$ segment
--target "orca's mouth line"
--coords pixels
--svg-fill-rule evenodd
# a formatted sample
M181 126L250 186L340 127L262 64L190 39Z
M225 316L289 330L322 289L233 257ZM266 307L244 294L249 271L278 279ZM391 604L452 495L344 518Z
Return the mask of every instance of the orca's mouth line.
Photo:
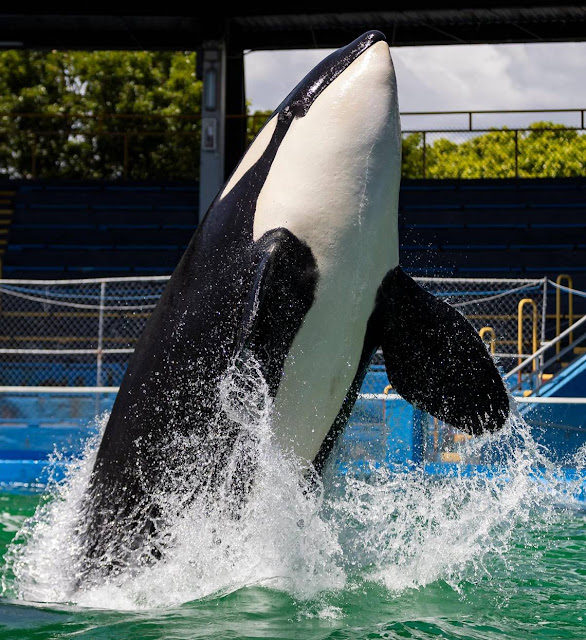
M310 74L304 78L282 102L277 109L279 119L299 118L305 116L312 104L327 87L365 51L377 42L386 41L384 34L373 30L364 34L348 45L335 51L318 64Z

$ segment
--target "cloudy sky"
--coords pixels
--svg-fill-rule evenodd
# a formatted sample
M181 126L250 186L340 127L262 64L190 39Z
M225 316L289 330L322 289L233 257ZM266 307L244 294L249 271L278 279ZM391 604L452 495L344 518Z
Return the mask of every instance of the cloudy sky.
M435 111L450 110L586 108L586 43L542 43L514 45L462 45L392 48L392 53L397 75L401 111ZM274 109L303 76L320 60L332 50L322 50L249 52L245 58L247 96L252 103L252 109ZM505 124L522 126L542 117L531 116L510 118L505 122L478 118L478 126L491 126ZM422 127L445 126L446 121L428 118ZM577 115L568 121L568 116L546 117L569 124L577 124Z

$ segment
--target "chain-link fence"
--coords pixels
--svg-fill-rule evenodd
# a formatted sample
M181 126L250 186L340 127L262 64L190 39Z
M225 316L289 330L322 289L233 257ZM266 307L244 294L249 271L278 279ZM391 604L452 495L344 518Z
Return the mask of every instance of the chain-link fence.
M426 278L417 278L418 282L426 289L458 309L474 326L488 344L492 353L501 363L504 369L511 369L519 357L533 353L545 338L547 295L547 279L492 279Z
M554 126L550 123L549 127L536 126L524 129L428 131L403 132L402 174L404 178L422 179L544 178L584 176L584 167L581 159L586 151L586 130Z
M0 113L0 174L10 178L133 179L193 180L197 178L201 133L200 117L195 115L131 114L73 114L57 113ZM584 175L583 158L586 152L585 109L551 109L547 110L410 112L400 114L403 133L402 158L402 174L404 178L444 179L570 177ZM268 111L251 114L232 114L227 116L227 124L245 127L247 143L251 142L272 113Z
M0 280L0 386L19 386L110 387L119 385L136 342L169 277L157 277L54 281ZM546 280L416 278L423 287L453 305L467 317L487 342L490 349L506 371L516 364L521 354L531 354L544 338L546 310ZM384 372L379 376L373 376L374 392L382 392L384 385ZM523 299L522 320L519 326L519 305ZM380 362L375 360L373 371Z
M130 355L149 315L161 294L169 276L156 277L58 281L40 281L6 280L0 281L0 386L116 386L120 383Z

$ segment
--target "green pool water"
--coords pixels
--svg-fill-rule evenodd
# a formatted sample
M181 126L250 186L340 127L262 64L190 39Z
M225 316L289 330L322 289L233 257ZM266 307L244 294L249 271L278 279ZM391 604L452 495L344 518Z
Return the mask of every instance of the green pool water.
M369 567L347 568L345 584L323 590L307 599L296 597L285 590L256 585L174 606L162 606L125 610L88 608L68 603L51 604L33 603L8 597L0 598L0 639L24 638L177 639L213 638L370 639L378 638L473 639L586 638L586 512L574 509L561 508L543 518L533 509L530 519L515 523L505 551L485 554L480 563L471 562L469 568L450 580L438 579L417 587L392 588L373 577L372 564L377 562L376 548ZM0 553L4 556L7 547L27 517L33 514L41 498L40 493L7 491L0 494ZM10 581L10 575L5 573L4 580Z

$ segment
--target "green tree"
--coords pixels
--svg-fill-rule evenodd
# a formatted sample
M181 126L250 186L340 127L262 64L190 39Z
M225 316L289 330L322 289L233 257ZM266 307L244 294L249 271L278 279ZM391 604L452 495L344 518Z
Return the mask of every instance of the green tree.
M262 128L273 112L269 110L255 110L252 114L248 113L247 126L247 146L251 144L251 143Z
M13 177L37 175L44 177L75 178L196 178L199 172L199 157L201 85L195 74L195 52L129 52L109 51L87 52L51 52L7 51L0 53L0 111L2 127L0 133L0 174Z
M411 133L404 137L402 141L402 176L408 178L419 178L423 177L424 169L423 146L423 135L420 133Z
M422 133L411 133L403 139L403 177L412 178L470 178L555 177L581 176L586 174L586 135L551 122L536 122L527 129L517 132L504 128L475 135L459 142L455 137L464 135L456 132L449 137L430 134L426 135L425 158L424 162Z
M537 122L530 125L530 130L522 133L519 142L519 177L567 177L582 176L586 174L586 135L550 122Z
M199 171L200 125L202 83L196 77L194 52L131 52L109 51L87 52L42 52L9 50L0 53L0 176L15 177L130 179L197 179ZM403 178L463 178L560 177L585 175L586 135L549 122L536 122L525 131L516 132L505 128L477 134L450 134L410 133L403 138L402 161ZM249 144L271 115L271 111L256 111L248 116L247 139Z

